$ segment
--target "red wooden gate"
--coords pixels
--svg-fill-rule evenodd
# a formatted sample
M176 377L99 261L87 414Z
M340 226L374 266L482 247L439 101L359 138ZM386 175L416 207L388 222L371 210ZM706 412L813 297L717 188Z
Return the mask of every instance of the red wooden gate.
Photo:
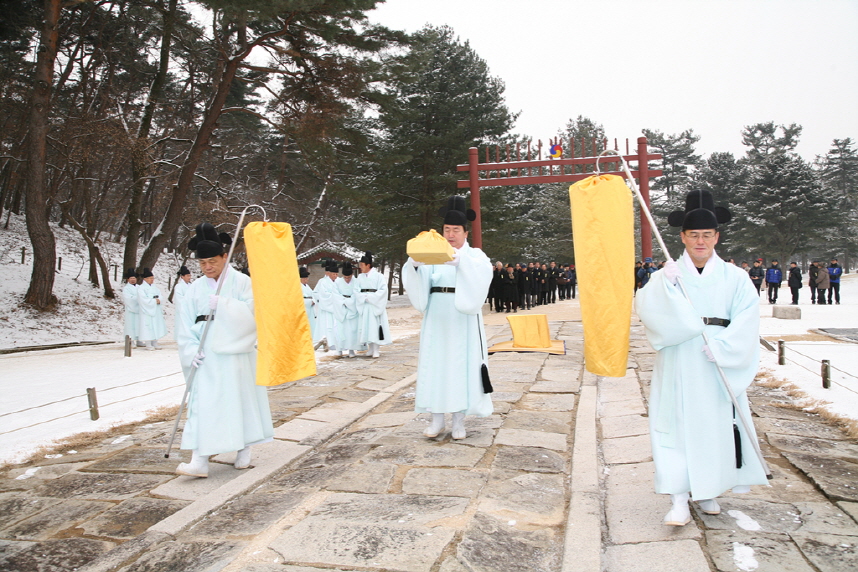
M562 154L569 150L568 157L542 159L542 142L538 142L537 158L533 160L529 141L525 150L518 144L514 151L507 144L505 151L506 158L502 160L500 146L494 146L494 162L491 162L490 149L485 148L485 163L479 163L479 151L476 147L469 148L469 163L456 166L458 172L468 172L470 178L458 181L457 189L471 189L471 207L478 215L472 225L471 240L474 247L482 248L480 200L480 188L485 187L546 183L575 182L594 175L597 159L602 174L625 176L620 163L610 155L597 157L599 153L607 148L607 139L586 141L582 138L579 143L582 150L592 149L592 156L575 157L575 141L570 138L568 148L564 148ZM637 154L629 154L629 143L626 139L626 153L623 157L630 166L631 173L638 181L639 189L649 208L649 179L663 174L662 170L649 169L648 161L662 159L661 154L648 154L647 137L638 137L637 142ZM652 257L652 232L646 216L641 216L641 241L643 257ZM613 149L618 150L616 138ZM633 167L632 163L637 163L637 168ZM553 144L561 143L557 139ZM522 152L526 155L522 161Z

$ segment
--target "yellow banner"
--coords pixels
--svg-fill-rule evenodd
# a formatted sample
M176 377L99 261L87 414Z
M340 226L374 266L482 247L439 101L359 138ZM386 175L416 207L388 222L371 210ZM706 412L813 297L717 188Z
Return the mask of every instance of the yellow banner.
M596 375L622 377L626 373L634 283L634 219L632 194L622 177L611 175L593 175L569 187L575 259L584 332L585 368Z
M253 290L258 341L256 385L275 386L317 374L309 322L306 314L291 226L285 223L252 222L246 226L244 233Z

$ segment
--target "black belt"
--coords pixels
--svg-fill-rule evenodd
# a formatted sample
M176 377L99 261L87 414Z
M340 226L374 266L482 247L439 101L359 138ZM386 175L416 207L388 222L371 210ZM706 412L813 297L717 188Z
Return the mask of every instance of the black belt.
M456 291L454 287L431 287L430 289L430 293L455 293L455 290Z
M361 293L368 292L377 292L377 289L361 289L360 291Z
M207 321L211 319L214 319L214 316L204 315L198 315L196 318L195 323L198 323L202 321Z
M732 322L728 319L718 318L703 317L702 319L705 325L711 325L727 327Z
M344 298L351 298L351 295L343 295Z
M307 299L313 299L312 295L311 297L306 297L306 296L302 298Z

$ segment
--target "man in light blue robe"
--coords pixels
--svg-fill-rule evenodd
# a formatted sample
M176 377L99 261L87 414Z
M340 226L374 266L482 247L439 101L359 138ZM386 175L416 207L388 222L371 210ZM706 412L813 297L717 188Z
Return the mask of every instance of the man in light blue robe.
M238 469L249 468L251 461L251 446L273 440L273 428L266 388L256 385L256 329L251 278L227 265L227 256L223 248L223 241L229 241L228 235L217 233L212 225L204 223L197 227L197 235L188 245L196 251L203 276L191 284L180 306L180 318L183 324L178 337L179 355L182 365L196 368L188 401L188 418L183 430L181 448L193 450L190 463L181 463L176 470L177 474L196 477L208 477L209 456L237 450L234 466ZM211 310L215 311L203 347L199 346ZM216 295L219 280L223 282L220 293Z
M366 346L359 342L359 315L357 311L354 291L356 284L353 274L353 268L350 262L344 262L342 268L343 276L336 279L335 284L339 293L342 297L343 308L341 318L338 323L338 332L337 336L340 343L340 355L347 351L349 359L355 357L357 351L365 350Z
M359 343L367 345L367 354L374 358L380 357L379 347L392 343L386 309L388 294L388 290L385 277L373 267L372 253L367 251L358 263L361 273L357 278L354 293L357 310L359 314Z
M403 283L412 305L424 314L421 329L415 402L415 412L432 412L432 422L423 434L431 439L442 433L445 426L444 413L452 413L452 439L463 439L467 436L464 424L465 415L488 416L494 412L490 394L485 393L482 371L487 362L486 340L481 310L493 277L493 267L488 257L479 248L471 248L468 243L466 225L472 210L465 211L463 197L455 197L450 200L453 207L446 210L444 216L443 234L455 252L454 260L440 265L425 265L409 258L402 273Z
M124 317L124 335L129 337L138 346L145 346L139 339L139 307L137 277L134 268L129 268L126 272L125 277L126 283L122 292L122 297L125 308Z
M665 525L682 526L690 522L689 493L706 514L720 514L720 508L715 498L726 491L745 492L750 485L767 484L766 472L753 450L756 434L748 435L733 411L733 405L717 371L716 363L723 369L746 420L751 420L746 391L757 373L759 361L759 300L756 290L744 271L721 260L713 250L719 239L718 224L729 221L729 211L715 206L709 191L691 191L685 211L676 211L669 220L673 226L682 225L681 239L686 248L679 261L668 261L664 269L653 274L647 285L638 291L635 300L636 311L644 325L649 342L658 353L653 375L649 405L649 418L656 492L671 495L672 507L664 519ZM735 447L734 431L740 434L741 447ZM710 340L707 346L702 336L704 330ZM689 302L680 288L680 281L688 294Z
M299 275L302 286L302 294L307 315L311 330L311 338L316 341L317 320L316 313L316 301L313 290L309 285L309 270L305 267L299 267Z
M181 304L186 295L191 283L191 274L189 270L186 266L182 265L177 273L177 281L174 287L173 295L172 299L175 307L174 316L174 339L178 339L183 323L181 319ZM190 372L190 367L182 365L185 380Z
M138 339L148 346L149 351L161 349L157 342L167 334L167 329L165 321L160 289L154 285L154 277L150 269L145 268L142 275L143 281L138 288L137 295L139 309L138 332Z
M316 333L313 340L314 344L326 338L328 350L340 351L341 349L338 337L339 322L344 314L343 300L335 284L338 277L338 264L334 261L328 261L325 266L325 276L318 281L314 290L314 295L318 312Z

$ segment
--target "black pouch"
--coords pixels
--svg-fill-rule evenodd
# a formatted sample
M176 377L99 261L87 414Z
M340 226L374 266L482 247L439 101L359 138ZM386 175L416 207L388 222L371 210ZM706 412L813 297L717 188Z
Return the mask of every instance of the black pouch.
M490 381L488 369L486 364L482 364L481 369L482 384L484 393L488 394L493 392L493 388Z
M383 327L381 326L379 326L379 340L382 341L384 340Z

